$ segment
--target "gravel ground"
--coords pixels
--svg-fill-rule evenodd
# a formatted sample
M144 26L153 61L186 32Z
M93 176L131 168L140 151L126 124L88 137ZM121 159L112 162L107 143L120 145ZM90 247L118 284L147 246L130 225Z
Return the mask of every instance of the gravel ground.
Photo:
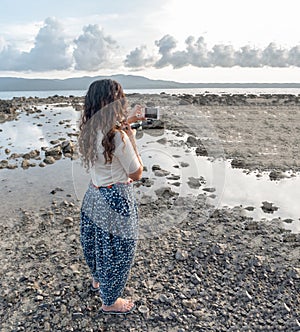
M242 208L216 210L205 204L205 197L200 196L193 202L184 200L179 202L189 212L184 220L164 232L152 232L151 237L140 239L135 261L125 293L136 301L137 305L135 312L125 318L104 315L99 312L100 298L89 291L90 277L84 261L79 241L79 207L72 201L55 202L51 208L39 212L23 211L21 217L1 226L1 252L2 275L1 280L1 331L228 331L299 331L300 296L299 235L282 230L277 223L264 223L245 217ZM171 201L160 196L159 201L139 206L143 229L149 220L157 220L163 216L160 207Z

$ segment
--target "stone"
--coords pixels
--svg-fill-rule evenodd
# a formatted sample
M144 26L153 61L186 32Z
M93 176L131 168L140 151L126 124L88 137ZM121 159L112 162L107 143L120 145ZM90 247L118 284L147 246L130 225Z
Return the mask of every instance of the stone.
M60 143L60 141L58 140L52 140L51 139L50 144L55 145Z
M246 223L245 228L247 230L258 230L259 228L259 222L255 221L250 221Z
M161 170L155 170L154 173L155 176L162 177L169 175L170 173L169 171L160 169Z
M73 142L69 141L70 140L66 140L61 143L61 146L64 154L70 154L72 155L74 151L74 146Z
M166 178L169 180L179 180L180 179L180 175L175 175L173 174L169 176Z
M25 169L29 168L30 164L30 162L26 159L24 159L21 164L21 167Z
M138 309L138 310L141 314L145 315L149 314L149 310L150 311L148 307L145 305L140 305Z
M197 156L208 156L208 153L206 149L203 145L199 145L196 149L195 152Z
M216 188L214 188L210 187L212 188L208 187L206 188L204 188L201 190L211 193L216 191Z
M246 164L245 160L241 159L233 159L231 162L231 166L234 168L245 168L246 166Z
M64 224L69 225L73 224L74 220L72 217L66 217L63 222Z
M45 155L46 157L49 156L57 157L61 155L62 153L62 149L60 145L58 145L52 148L49 148L45 151Z
M165 294L161 294L159 297L159 301L163 303L167 302L168 300L167 296Z
M193 299L183 299L182 302L183 306L184 306L191 309L195 310L197 306L197 299L191 298Z
M196 178L194 177L190 177L187 179L189 179L187 183L188 184L190 188L194 189L198 189L204 182L205 184L205 179L204 181L203 177Z
M161 170L161 166L159 165L153 165L152 167L152 171Z
M183 261L187 259L189 255L188 256L188 252L184 250L178 249L176 252L175 256L176 260L181 261Z
M270 180L274 180L272 181L279 180L285 178L285 176L283 172L274 170L270 172L269 175Z
M178 193L174 192L170 187L162 187L156 190L155 191L156 195L159 197L167 198L167 199L172 197L174 196L178 196Z
M46 164L51 164L55 163L56 160L55 159L53 156L48 156L42 161Z
M157 140L157 143L165 145L168 141L167 142L167 138L163 137L163 138Z
M18 165L16 164L9 164L5 167L8 169L14 169L18 167Z
M273 212L278 210L278 207L274 206L273 203L272 203L265 201L263 202L262 203L262 207L261 205L262 210L266 213L273 213Z
M180 166L184 168L184 167L188 167L189 165L189 163L185 162L180 162Z
M196 285L200 284L201 282L201 280L199 276L195 273L191 276L191 282Z

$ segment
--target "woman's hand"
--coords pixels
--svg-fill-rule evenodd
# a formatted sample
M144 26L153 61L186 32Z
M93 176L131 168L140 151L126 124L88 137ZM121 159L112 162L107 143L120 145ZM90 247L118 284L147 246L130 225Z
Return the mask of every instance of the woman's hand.
M128 116L127 121L129 124L132 123L136 123L134 122L145 120L144 112L142 106L137 104L138 105L135 105L133 109L129 112Z
M128 122L123 122L122 125L122 130L126 133L129 138L133 137L134 138L136 134L136 130L131 128L130 123Z

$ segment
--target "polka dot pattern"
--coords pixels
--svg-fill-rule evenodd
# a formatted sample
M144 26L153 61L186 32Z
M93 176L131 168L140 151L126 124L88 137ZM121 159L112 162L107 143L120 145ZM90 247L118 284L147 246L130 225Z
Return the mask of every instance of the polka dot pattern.
M111 188L104 187L96 188L91 183L84 197L81 210L80 237L84 255L86 262L90 269L92 275L95 280L100 282L100 295L102 300L105 305L112 305L122 293L128 278L130 269L134 258L138 234L138 218L137 207L134 195L132 184L118 184L111 185Z

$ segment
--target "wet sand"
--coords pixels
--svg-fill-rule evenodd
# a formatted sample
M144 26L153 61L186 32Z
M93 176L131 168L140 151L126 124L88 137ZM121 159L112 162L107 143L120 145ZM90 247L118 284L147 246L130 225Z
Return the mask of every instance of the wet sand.
M48 179L54 192L48 194L49 202L41 206L35 205L20 209L17 203L11 204L12 196L7 195L7 202L2 197L2 206L10 205L12 213L1 218L1 285L0 312L1 331L226 331L298 331L300 327L300 263L299 234L291 232L284 228L280 220L256 220L248 216L246 207L237 206L233 208L217 207L207 198L215 192L209 186L206 193L179 198L175 186L162 187L152 195L139 196L139 206L141 222L141 236L135 261L125 293L137 301L137 309L128 318L104 316L99 312L101 302L98 296L89 292L90 277L82 255L79 240L79 214L80 204L66 183L58 187L55 176ZM129 95L129 101L161 106L164 110L163 127L178 134L179 142L173 141L198 156L206 156L211 161L222 158L229 160L232 166L256 173L258 177L265 171L271 180L279 181L286 176L285 171L291 170L290 176L296 176L300 170L298 135L300 111L299 97L289 96L246 96L221 97L147 95ZM82 99L57 97L43 100L31 99L17 99L5 106L6 113L2 110L2 121L8 121L19 115L14 112L14 108L41 116L37 105L67 105L80 109ZM14 151L13 146L2 146L1 151L3 170L8 180L4 181L7 190L14 190L13 174L22 168L23 157L9 158ZM76 153L62 152L60 157L67 160L54 159L54 164L39 165L45 157L45 151L40 150L40 154L28 159L30 163L36 163L40 173L76 157ZM173 176L172 184L176 182L176 174L165 174L162 162L156 170L158 177ZM198 188L204 185L200 177L189 179L189 186ZM150 180L145 177L144 181L136 186L137 191L141 188L153 188ZM70 126L71 135L62 139L76 142L76 135ZM156 134L154 129L145 129L153 138ZM17 169L7 169L7 164L16 165ZM48 145L48 150L62 143ZM33 166L28 165L24 172L29 172ZM10 153L5 154L5 148L11 148ZM58 140L59 132L51 139ZM27 186L36 186L36 180ZM267 203L265 208L273 209ZM69 125L63 121L62 126Z

